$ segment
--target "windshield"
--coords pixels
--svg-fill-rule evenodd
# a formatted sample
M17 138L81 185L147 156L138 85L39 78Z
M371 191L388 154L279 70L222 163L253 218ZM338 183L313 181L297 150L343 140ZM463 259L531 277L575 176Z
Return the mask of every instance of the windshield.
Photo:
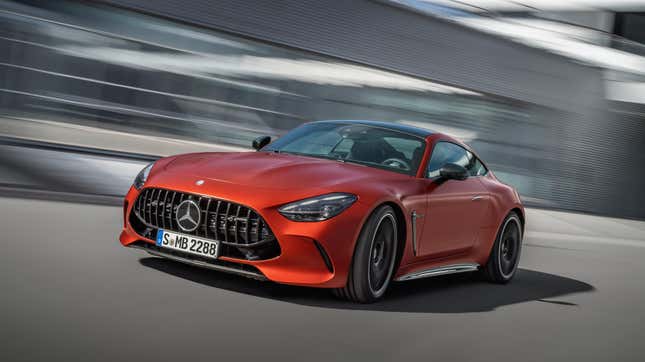
M425 141L420 137L384 128L362 124L327 123L326 122L306 124L295 129L261 150L268 151L281 152L356 163L410 175L416 175L425 147Z

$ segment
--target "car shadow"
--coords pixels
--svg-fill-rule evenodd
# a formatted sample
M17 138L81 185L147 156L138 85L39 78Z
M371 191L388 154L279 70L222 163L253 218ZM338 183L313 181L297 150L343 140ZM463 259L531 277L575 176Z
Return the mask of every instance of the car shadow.
M166 259L154 257L147 257L139 260L142 265L171 275L204 285L259 297L303 305L336 309L363 310L391 312L428 313L466 313L490 311L502 306L532 301L544 302L564 307L576 307L577 304L557 299L573 293L591 292L595 290L593 286L582 281L547 273L525 269L520 269L512 282L506 285L498 285L485 282L472 273L457 274L397 283L393 283L384 299L374 304L357 304L335 299L328 290L322 289L291 286L253 280L220 272L194 267Z

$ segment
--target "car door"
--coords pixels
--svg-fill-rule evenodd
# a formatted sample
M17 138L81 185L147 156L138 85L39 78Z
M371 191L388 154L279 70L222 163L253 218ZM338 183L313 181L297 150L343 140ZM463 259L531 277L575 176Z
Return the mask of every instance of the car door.
M471 248L478 237L479 231L483 224L489 204L489 196L486 189L479 179L474 165L479 162L473 154L457 144L445 141L440 141L435 144L426 172L427 206L424 221L424 231L419 250L419 256L434 256L439 257L464 252ZM447 163L455 163L461 165L471 172L469 177L464 180L444 180L439 177L439 170Z

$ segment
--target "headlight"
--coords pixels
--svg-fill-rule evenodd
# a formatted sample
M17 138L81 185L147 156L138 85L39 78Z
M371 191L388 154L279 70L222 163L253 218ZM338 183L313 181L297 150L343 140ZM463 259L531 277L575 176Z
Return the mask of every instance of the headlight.
M140 171L136 177L133 183L134 187L138 190L140 190L143 186L146 181L151 170L154 164L155 163L150 163L152 164L149 164Z
M329 219L339 214L354 203L358 199L355 195L344 193L331 193L302 200L287 204L279 208L278 211L287 218L294 221L321 221Z

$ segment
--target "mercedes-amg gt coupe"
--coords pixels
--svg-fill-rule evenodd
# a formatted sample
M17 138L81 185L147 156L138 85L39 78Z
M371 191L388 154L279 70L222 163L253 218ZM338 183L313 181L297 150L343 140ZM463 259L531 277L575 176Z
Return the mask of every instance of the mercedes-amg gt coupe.
M518 267L525 221L524 210L518 194L513 188L500 182L469 146L447 135L397 123L335 120L313 122L302 125L274 141L263 135L252 142L257 152L194 153L163 158L147 166L137 175L124 201L124 226L119 239L124 246L142 249L151 254L193 265L280 283L331 289L336 296L356 302L367 303L381 299L392 281L404 281L453 273L478 271L493 283L508 283L513 277Z

